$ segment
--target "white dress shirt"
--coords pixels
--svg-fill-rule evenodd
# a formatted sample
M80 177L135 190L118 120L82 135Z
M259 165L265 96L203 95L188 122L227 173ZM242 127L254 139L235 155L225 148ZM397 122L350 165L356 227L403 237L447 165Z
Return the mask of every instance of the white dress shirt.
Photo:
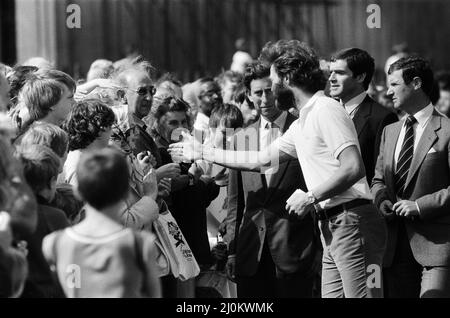
M360 94L354 97L346 103L341 102L344 106L347 113L350 117L352 120L354 116L354 115L357 111L358 110L360 105L366 97L367 95L367 93L365 91Z
M417 121L413 126L414 134L414 151L415 151L426 126L430 119L434 109L433 105L430 102L430 104L414 115L414 116ZM396 145L394 159L395 167L397 167L397 164L404 139L406 131L406 126L405 124L407 116L406 115Z
M261 115L260 128L260 135L259 139L260 149L262 149L269 146L271 143L282 135L282 130L285 124L287 116L287 112L283 111L272 123L267 120ZM276 173L278 171L278 167L273 167L261 170L264 172L267 186L270 184L270 179L272 174Z

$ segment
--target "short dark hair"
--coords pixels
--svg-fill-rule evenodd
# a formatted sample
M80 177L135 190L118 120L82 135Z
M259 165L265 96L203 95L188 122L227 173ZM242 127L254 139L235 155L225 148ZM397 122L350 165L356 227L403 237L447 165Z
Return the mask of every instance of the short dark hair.
M177 98L172 96L170 96L161 100L157 106L154 117L158 122L166 113L171 112L185 112L187 117L187 113L190 107L188 103L182 99Z
M104 103L98 99L86 99L78 102L71 111L68 117L64 122L62 126L69 136L69 150L83 149L90 145L95 139L99 137L100 133L112 126L115 120L115 115L111 108L110 108Z
M392 74L395 70L402 70L402 77L405 83L406 84L410 84L412 80L416 77L420 78L422 82L422 90L431 100L433 95L434 76L429 62L422 58L417 56L411 56L402 58L390 65L388 72L388 74Z
M243 117L242 113L238 107L234 105L230 104L224 104L217 107L213 110L209 119L209 127L213 128L217 128L221 124L226 128L231 128L235 129L243 127Z
M69 139L68 134L64 130L53 124L42 122L36 122L21 136L18 138L19 147L27 147L33 144L39 144L48 147L54 151L58 156L62 158L66 153L68 149Z
M108 147L102 149L84 153L81 157L76 171L78 184L77 189L83 200L93 207L100 210L116 203L123 199L128 195L129 189L129 170L128 163L123 153L112 147Z
M244 84L247 90L250 91L250 85L253 80L260 79L267 77L269 77L270 73L270 68L269 66L258 61L259 62L254 62L247 66L244 72L243 79Z
M365 74L363 85L364 89L367 90L372 79L374 72L375 66L374 59L370 56L368 52L358 48L349 48L338 51L331 56L331 61L335 62L337 60L346 60L348 67L352 72L354 77Z
M285 53L279 57L274 61L273 65L278 75L282 78L287 77L293 85L301 88L310 93L314 93L325 88L326 80L322 70L320 68L319 60L317 56L311 48L305 47L305 44L298 42L300 43L290 45Z
M25 179L35 194L36 194L45 189L50 188L51 180L58 175L61 162L59 157L48 147L36 144L25 147L18 148L16 154L22 163Z

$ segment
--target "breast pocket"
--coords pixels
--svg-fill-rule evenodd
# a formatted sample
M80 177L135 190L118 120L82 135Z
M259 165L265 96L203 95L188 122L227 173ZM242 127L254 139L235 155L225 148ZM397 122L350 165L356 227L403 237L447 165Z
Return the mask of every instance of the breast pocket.
M447 154L443 152L431 152L433 153L429 153L425 156L424 161L429 161L443 159L447 160Z

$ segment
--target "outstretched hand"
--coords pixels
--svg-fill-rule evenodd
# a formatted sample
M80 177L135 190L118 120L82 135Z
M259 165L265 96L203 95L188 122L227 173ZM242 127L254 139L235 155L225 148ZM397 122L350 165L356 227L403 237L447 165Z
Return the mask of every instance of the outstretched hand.
M172 162L179 163L183 162L188 163L197 159L201 159L202 147L201 143L195 140L192 136L185 132L182 132L182 142L174 143L170 145L168 150L172 158Z

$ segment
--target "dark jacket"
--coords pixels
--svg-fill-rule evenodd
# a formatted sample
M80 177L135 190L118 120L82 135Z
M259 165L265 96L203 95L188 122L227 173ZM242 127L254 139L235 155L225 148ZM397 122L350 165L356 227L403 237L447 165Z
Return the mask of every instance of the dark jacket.
M230 170L229 187L229 202L225 240L229 243L230 254L236 254L236 276L250 276L256 273L260 259L264 242L266 240L273 260L277 268L277 273L291 273L310 270L315 255L317 251L317 245L313 219L309 215L300 220L295 214L291 215L285 209L286 201L296 189L307 191L302 172L298 160L294 158L280 164L277 172L270 178L270 184L266 185L264 173ZM292 115L288 114L285 125L282 129L283 134L296 118ZM259 138L260 120L251 125L246 129L257 129ZM237 138L246 132L241 132L235 137Z
M362 158L365 166L367 181L370 186L374 174L376 162L379 151L381 138L384 127L394 122L398 121L397 115L391 112L376 102L368 96L367 96L360 105L353 118L353 120L357 133L360 145Z

